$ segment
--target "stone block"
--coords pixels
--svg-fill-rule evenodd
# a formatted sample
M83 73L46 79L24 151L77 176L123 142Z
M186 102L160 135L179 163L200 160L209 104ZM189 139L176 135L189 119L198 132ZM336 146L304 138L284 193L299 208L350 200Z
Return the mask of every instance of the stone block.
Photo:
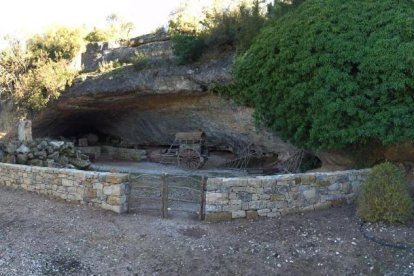
M113 206L106 203L102 203L101 205L101 209L102 208L106 210L109 210L119 214L123 211L125 210L122 210L121 206Z
M249 202L249 209L255 210L264 209L268 208L268 204L269 205L267 201L261 201L257 200L259 201L253 201Z
M254 188L262 188L263 186L262 180L255 178L251 179L248 179L247 181L247 185Z
M329 187L328 185L328 190L331 191L336 191L340 189L340 184L338 183L335 183L331 184Z
M246 218L250 220L257 220L259 217L258 213L256 213L258 212L253 210L250 210L246 211Z
M268 213L267 212L267 217L272 218L276 217L280 217L281 215L282 214L278 211L273 211Z
M106 176L106 182L108 183L115 184L119 184L124 182L128 182L128 175L126 174L110 174Z
M223 206L221 205L210 204L206 204L206 212L221 212L223 208Z
M261 210L257 210L257 214L260 216L267 216L268 213L272 211L269 209L259 209Z
M246 216L246 211L240 210L236 211L231 212L232 218L233 219L241 218L245 218Z
M109 196L107 200L107 202L109 205L118 206L121 204L121 198L117 196Z
M228 205L224 205L222 209L224 211L232 212L241 210L242 208L241 204L232 204Z
M274 202L279 201L284 201L286 200L286 196L283 194L276 194L274 195L270 195L270 201Z
M229 194L227 193L221 193L211 192L207 192L206 195L206 202L212 204L227 204L229 201Z
M206 213L205 216L205 220L208 221L212 222L223 221L228 221L232 219L232 213L230 212L217 212L215 213Z
M341 192L345 193L346 194L350 193L352 191L352 187L350 183L346 182L344 183L342 183L341 186Z
M317 194L316 189L313 188L308 190L303 191L303 195L306 200L307 201L313 203L317 201Z

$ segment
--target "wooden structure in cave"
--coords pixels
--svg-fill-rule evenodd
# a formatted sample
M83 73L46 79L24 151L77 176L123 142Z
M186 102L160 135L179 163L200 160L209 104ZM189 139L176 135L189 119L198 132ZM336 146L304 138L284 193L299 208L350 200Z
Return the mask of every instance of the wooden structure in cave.
M161 163L166 164L177 164L181 167L187 169L195 170L200 168L204 165L208 158L208 150L205 145L205 136L204 132L200 131L193 132L182 132L176 133L174 141L169 148L161 154Z

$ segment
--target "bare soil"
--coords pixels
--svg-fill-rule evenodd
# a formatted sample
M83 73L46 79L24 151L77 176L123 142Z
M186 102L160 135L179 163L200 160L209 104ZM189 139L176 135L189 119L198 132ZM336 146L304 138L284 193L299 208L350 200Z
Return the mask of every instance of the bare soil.
M369 234L412 246L404 250L384 246L365 238L360 230L361 222L355 214L354 206L350 206L317 212L290 215L280 218L255 221L241 220L218 223L201 222L188 215L174 214L168 219L160 219L157 212L137 213L119 215L96 208L54 200L31 193L0 188L0 275L278 275L414 275L414 221L407 226L376 224L364 225Z

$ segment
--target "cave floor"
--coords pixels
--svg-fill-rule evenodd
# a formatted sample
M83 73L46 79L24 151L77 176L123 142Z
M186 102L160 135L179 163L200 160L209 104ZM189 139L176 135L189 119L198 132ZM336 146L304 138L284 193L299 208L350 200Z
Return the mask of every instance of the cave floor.
M98 171L115 171L123 173L144 174L155 175L168 174L172 175L189 176L223 177L235 177L248 176L247 172L243 170L232 169L226 168L210 168L208 167L196 170L187 170L183 169L176 165L167 165L158 163L150 162L137 162L115 161L97 161L92 164L91 169Z

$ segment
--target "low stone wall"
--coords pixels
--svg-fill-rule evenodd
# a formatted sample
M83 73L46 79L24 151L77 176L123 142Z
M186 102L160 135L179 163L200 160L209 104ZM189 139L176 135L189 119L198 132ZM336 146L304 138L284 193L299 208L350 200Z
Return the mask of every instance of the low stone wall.
M129 176L126 174L121 174L93 172L65 169L57 169L0 163L0 185L10 187L17 188L71 201L76 201L81 203L94 205L118 213L122 213L128 211L129 182Z
M147 154L146 150L123 148L108 146L91 146L89 147L77 147L76 149L88 156L92 160L97 160L101 159L106 160L129 161L142 161L147 160Z
M355 198L362 182L365 180L369 170L353 170L328 173L314 173L282 175L239 178L209 178L207 182L206 203L206 221L230 220L236 218L245 218L254 219L260 217L276 217L287 213L316 210L344 204L352 202Z

